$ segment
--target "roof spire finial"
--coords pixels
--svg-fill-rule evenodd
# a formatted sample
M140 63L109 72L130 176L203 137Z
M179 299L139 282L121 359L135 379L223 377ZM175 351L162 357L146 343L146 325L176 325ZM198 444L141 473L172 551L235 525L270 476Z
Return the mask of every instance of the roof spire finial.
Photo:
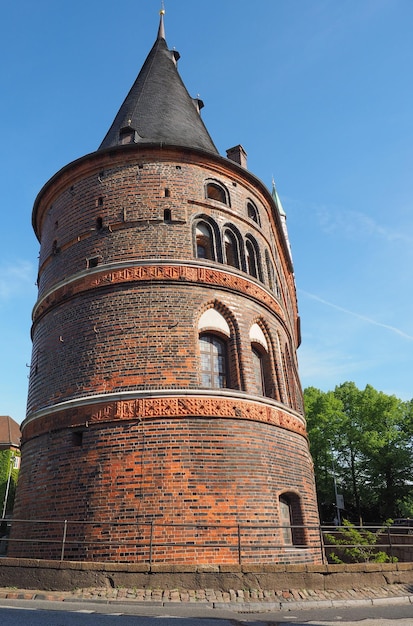
M164 0L162 0L161 5L161 10L159 11L160 17L160 22L158 32L158 39L165 39L164 19L165 11L164 4Z

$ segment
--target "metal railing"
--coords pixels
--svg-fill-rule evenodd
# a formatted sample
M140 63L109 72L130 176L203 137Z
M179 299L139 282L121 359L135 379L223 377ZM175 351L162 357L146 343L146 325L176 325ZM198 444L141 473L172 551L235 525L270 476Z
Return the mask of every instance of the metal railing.
M346 543L344 547L337 544L345 527L295 525L213 524L181 524L165 523L158 520L129 522L117 521L96 521L37 519L33 520L0 518L0 554L4 555L67 560L110 560L133 561L152 563L160 560L159 555L173 549L175 553L178 549L194 555L210 554L214 552L216 561L222 556L233 562L241 563L265 560L269 562L297 563L311 560L310 554L317 554L325 564L331 552L339 552L345 548L369 548L372 560L376 551L385 551L393 561L396 556L401 560L413 560L413 536L409 527L388 528L381 532L371 546L365 543ZM379 526L352 527L358 530L376 533L380 530ZM403 550L412 552L409 559L400 559L399 555Z

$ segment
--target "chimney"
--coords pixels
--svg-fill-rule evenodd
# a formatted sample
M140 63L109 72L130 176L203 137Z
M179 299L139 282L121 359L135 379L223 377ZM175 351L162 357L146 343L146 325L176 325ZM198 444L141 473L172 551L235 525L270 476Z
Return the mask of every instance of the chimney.
M247 169L247 154L244 149L240 144L234 147L227 150L227 158L237 163L241 166Z

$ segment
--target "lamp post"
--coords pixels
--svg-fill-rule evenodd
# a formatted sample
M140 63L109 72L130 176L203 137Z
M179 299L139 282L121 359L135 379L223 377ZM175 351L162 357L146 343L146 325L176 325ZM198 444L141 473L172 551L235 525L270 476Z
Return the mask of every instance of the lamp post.
M336 477L334 461L333 450L330 443L331 451L331 456L332 470L334 487L335 503L337 519L337 525L341 527L341 513L340 511L343 506L343 496L340 494L338 494Z

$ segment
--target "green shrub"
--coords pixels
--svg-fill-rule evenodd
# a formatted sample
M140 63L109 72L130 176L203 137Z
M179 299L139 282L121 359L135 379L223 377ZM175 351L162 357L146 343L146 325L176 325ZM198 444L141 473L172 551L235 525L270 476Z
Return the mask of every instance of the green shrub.
M339 530L339 536L335 536L330 534L326 534L325 538L329 544L339 547L340 557L334 551L329 554L330 560L334 563L354 563L373 562L377 563L392 562L397 562L398 558L390 556L382 550L378 550L376 545L380 536L393 522L393 520L386 521L384 525L376 531L356 528L352 523L347 520L343 520L343 525Z

